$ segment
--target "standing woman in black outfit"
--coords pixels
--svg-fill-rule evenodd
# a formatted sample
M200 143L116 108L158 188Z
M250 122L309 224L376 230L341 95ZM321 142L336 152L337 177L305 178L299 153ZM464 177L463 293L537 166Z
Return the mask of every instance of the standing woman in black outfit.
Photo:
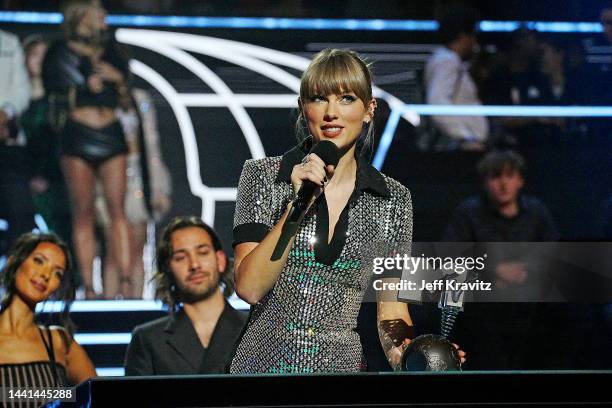
M92 284L92 271L96 248L94 229L94 190L96 178L101 182L110 217L113 251L121 276L121 292L132 293L131 263L129 249L129 229L124 210L124 202L126 190L126 163L128 150L122 129L113 111L118 105L119 97L128 92L127 83L128 68L126 60L119 54L115 43L111 41L105 19L106 13L98 0L76 0L66 2L63 8L65 39L54 44L47 54L43 67L44 85L49 96L51 121L60 135L61 167L69 189L72 204L73 240L87 298L96 297Z

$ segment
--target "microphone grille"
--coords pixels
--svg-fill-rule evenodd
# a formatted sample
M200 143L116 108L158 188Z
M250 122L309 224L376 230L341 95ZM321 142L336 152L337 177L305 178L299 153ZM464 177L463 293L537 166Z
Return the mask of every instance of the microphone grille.
M314 153L322 159L326 165L330 165L337 166L340 158L339 150L336 145L332 141L324 140L315 145L311 150L310 153Z

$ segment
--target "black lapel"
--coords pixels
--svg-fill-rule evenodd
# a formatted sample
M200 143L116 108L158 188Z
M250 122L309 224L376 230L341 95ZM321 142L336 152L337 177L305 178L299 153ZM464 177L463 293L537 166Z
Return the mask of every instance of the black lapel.
M205 351L189 318L184 311L180 310L167 325L164 330L169 335L167 341L170 347L175 350L177 354L189 364L196 373Z
M199 369L199 373L223 373L234 348L234 345L240 334L245 323L245 318L237 311L230 306L226 300L224 309L215 327L206 353L203 358Z

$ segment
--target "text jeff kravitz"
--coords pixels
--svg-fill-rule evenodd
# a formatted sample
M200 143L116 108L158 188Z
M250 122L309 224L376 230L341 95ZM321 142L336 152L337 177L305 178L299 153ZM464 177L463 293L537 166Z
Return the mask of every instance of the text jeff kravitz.
M380 280L373 280L373 286L375 290L389 290L393 291L412 290L444 291L490 291L492 290L490 282L485 282L478 279L472 282L458 282L450 280L438 280L432 281L422 280L421 282L417 282L408 280L403 280L392 282L387 282Z

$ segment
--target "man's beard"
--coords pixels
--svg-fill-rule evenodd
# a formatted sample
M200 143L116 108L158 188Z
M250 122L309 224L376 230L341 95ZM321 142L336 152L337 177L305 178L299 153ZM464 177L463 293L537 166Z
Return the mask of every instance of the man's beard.
M219 278L217 275L217 279L208 286L197 291L187 286L185 287L177 283L177 287L179 298L182 303L194 303L205 300L211 297L215 292L219 290Z

